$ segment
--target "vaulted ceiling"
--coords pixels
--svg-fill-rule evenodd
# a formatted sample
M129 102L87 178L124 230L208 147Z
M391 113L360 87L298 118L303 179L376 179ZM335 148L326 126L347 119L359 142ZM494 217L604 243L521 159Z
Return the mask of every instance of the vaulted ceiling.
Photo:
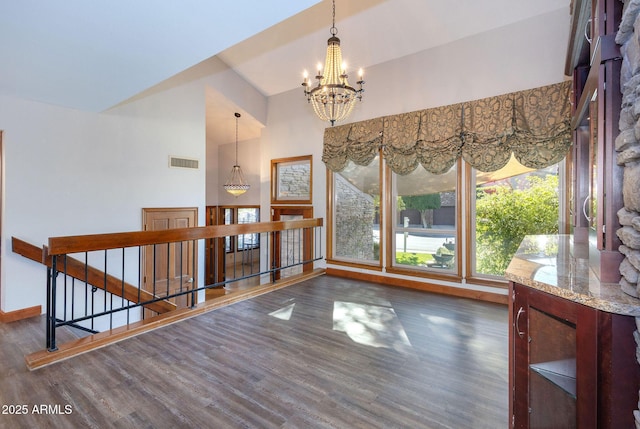
M0 94L90 111L104 111L213 56L217 56L266 97L300 87L303 69L312 70L323 58L331 24L331 0L237 0L224 2L219 0L63 0L12 0L0 2ZM336 24L346 60L351 66L365 68L562 8L569 14L569 0L459 0L454 3L440 0L336 0ZM213 108L228 109L218 112L232 118L234 106L223 102ZM219 134L227 139L234 135L226 131Z

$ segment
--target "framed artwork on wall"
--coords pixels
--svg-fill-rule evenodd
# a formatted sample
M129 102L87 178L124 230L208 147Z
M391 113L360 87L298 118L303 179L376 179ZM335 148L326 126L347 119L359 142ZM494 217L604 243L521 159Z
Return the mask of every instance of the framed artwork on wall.
M312 204L312 155L275 159L271 160L271 204Z

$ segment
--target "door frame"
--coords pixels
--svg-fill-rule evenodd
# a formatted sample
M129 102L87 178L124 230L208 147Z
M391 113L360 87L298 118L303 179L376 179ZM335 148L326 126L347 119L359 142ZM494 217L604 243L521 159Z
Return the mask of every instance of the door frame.
M149 226L151 216L163 213L169 214L179 212L190 212L193 219L193 223L192 227L198 227L198 207L168 207L166 208L142 208L142 227L143 231L150 231ZM191 282L191 288L198 289L198 245L194 246L188 245L186 251L192 255L187 256L193 261L192 265ZM140 282L141 288L153 293L153 290L149 291L145 287L147 283L149 275L153 279L153 273L149 273L149 268L147 265L147 256L148 246L143 246L141 254L141 277ZM144 314L145 318L151 315L150 310L145 309ZM195 302L190 304L196 304Z

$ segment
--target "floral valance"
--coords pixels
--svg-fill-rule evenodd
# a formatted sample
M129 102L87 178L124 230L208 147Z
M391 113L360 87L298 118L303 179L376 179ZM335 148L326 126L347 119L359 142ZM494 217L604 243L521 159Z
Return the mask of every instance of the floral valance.
M505 166L513 153L517 160L526 167L538 169L553 165L565 157L572 141L569 95L571 81L457 104L379 118L327 128L324 137L323 161L332 171L341 171L350 160L359 165L368 165L382 148L386 162L396 174L408 174L420 164L428 171L434 174L442 174L448 171L460 156L475 168L484 172L495 171Z

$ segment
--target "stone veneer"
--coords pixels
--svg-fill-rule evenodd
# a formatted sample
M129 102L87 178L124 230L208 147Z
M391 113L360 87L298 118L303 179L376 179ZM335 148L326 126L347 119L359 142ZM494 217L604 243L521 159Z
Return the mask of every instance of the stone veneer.
M623 98L619 124L620 133L615 142L618 165L624 166L623 193L624 207L617 214L622 227L616 232L622 243L620 250L625 257L620 266L620 272L622 276L620 283L623 290L633 296L639 296L638 285L638 279L640 272L640 91L640 0L626 0L623 15L619 30L616 36L616 42L622 46L621 51L623 58L621 70L621 89Z
M335 174L336 195L340 197L336 199L335 216L335 244L334 251L337 256L341 257L373 261L379 259L379 254L374 253L374 242L372 232L372 225L375 213L375 205L372 197L360 191L339 174Z
M624 207L617 214L622 227L616 232L622 243L619 250L625 257L620 266L621 279L620 283L622 290L633 296L640 296L639 284L640 270L640 0L624 0L623 16L615 41L621 45L621 52L623 59L621 70L621 80L622 102L619 125L620 133L615 142L618 165L623 166L623 197ZM636 356L640 364L640 336L637 330L634 334L637 345ZM636 427L640 428L640 411L634 411ZM636 325L640 326L640 318L636 317Z
M293 164L279 170L279 181L278 192L280 197L291 198L301 198L310 194L310 182L309 178L311 173L309 164Z

